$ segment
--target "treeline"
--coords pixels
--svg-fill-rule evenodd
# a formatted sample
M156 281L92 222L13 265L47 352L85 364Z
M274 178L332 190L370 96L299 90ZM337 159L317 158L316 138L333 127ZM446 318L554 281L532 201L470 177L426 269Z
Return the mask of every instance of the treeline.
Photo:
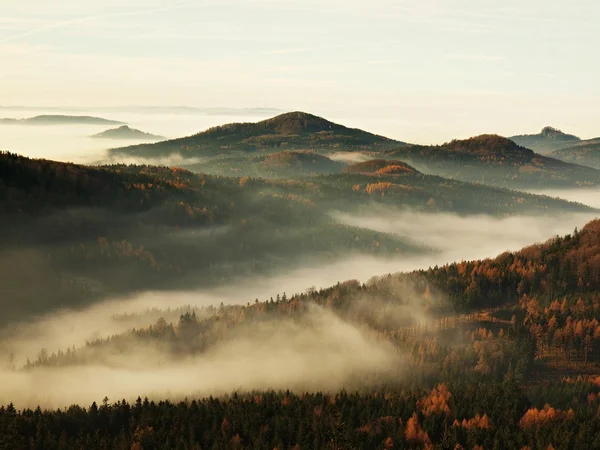
M39 409L18 411L11 405L0 407L0 448L15 449L189 449L223 448L290 449L310 448L315 449L409 448L452 449L548 449L595 448L600 447L598 406L596 402L584 402L576 408L560 409L548 405L539 408L533 405L513 381L498 384L438 385L430 390L421 390L365 393L322 393L260 392L235 394L226 398L210 398L174 403L167 401L155 402L140 398L132 404L122 401L111 402L107 398L100 407L94 403L88 408L72 406L65 410L45 411ZM599 388L589 386L594 396Z

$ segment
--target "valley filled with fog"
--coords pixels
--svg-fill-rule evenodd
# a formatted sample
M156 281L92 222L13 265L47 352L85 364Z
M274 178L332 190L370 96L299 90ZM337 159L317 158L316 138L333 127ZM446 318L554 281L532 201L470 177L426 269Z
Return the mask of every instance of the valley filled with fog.
M42 158L86 164L96 164L110 162L106 149L148 141L145 140L94 139L90 137L117 125L36 125L4 124L0 123L0 149L14 152L34 158ZM169 112L136 111L103 109L35 109L10 109L0 108L0 118L27 118L42 115L82 115L98 117L124 122L132 128L139 129L145 132L170 138L192 135L208 128L228 122L245 122L258 120L272 116L272 111L247 113L232 110L225 114L221 113L196 111L189 113L176 110Z
M360 208L337 209L336 202L322 203L319 215L328 227L340 227L374 240L363 247L338 249L325 256L315 250L297 248L286 254L276 254L276 243L261 258L284 261L268 270L238 271L216 285L202 286L201 272L188 271L184 283L173 282L158 289L137 288L129 292L105 292L86 303L64 304L51 311L25 314L0 328L0 385L10 387L0 392L0 402L15 402L21 406L59 407L73 403L86 404L103 398L132 400L139 396L179 399L188 396L224 395L234 390L250 391L266 389L333 390L352 387L360 377L403 378L408 355L376 340L365 326L320 306L310 305L297 316L244 322L224 338L216 321L219 317L244 316L244 308L276 303L295 295L318 292L347 283L373 287L390 274L408 273L465 261L484 260L568 234L596 218L600 204L597 188L529 190L533 193L578 203L552 202L545 197L524 198L518 191L495 190L487 192L519 205L527 201L538 201L549 214L524 210L509 215L510 205L502 205L496 214L487 211L485 202L469 211L454 212L461 194L447 201L448 207L432 196L423 208L405 203L404 193L423 189L400 183L450 183L403 167L392 161L389 170L408 171L413 178L395 178L400 204L385 204L386 183L365 185L381 197L361 198ZM192 165L201 173L206 157L172 154L150 157L107 154L107 148L142 143L88 137L110 127L103 125L42 125L2 124L0 147L25 156L84 164L123 163L129 164ZM130 127L167 137L187 136L225 122L255 122L270 116L268 111L215 113L90 111L80 113L126 122ZM409 284L399 289L400 304L382 302L380 296L352 296L349 311L367 311L371 321L399 327L430 323L436 317L421 300L432 296ZM168 232L158 227L152 252L171 243L198 245L218 251L206 243L233 241L241 230L228 223L213 223ZM275 197L311 207L314 201L295 193L295 185L314 190L312 182L330 178L302 178L290 173L290 181L260 185ZM94 214L72 211L52 219L58 223L73 221L108 223L123 220L118 214L111 216L99 209ZM332 161L369 166L374 153L343 151L324 152ZM156 267L153 254L98 238L101 257L110 243L128 256L146 258ZM184 342L187 319L192 326L222 336L208 345L206 336ZM382 238L405 245L407 251L377 251ZM28 252L69 252L67 242L50 247L27 247ZM452 309L450 300L440 293L434 303L441 312ZM233 200L259 206L265 193L256 196ZM8 111L4 116L29 117L40 111ZM307 232L299 227L278 238L287 240ZM236 252L220 260L224 266L236 263ZM232 180L233 185L247 189L248 177ZM83 283L93 285L94 271L88 271ZM475 185L454 183L460 189L481 189ZM195 206L186 210L193 219L201 210ZM247 267L256 266L260 256L255 255ZM284 194L277 192L281 185L293 189ZM373 173L352 178L359 182ZM61 279L78 279L64 272ZM278 223L272 223L276 235L280 232ZM350 175L332 175L342 180ZM95 256L84 253L86 261ZM387 176L384 170L373 175ZM12 308L18 317L18 304ZM199 189L204 193L204 180Z
M557 450L600 449L600 135L598 42L600 2L488 1L213 1L122 0L84 1L0 0L0 450L239 450L262 449L285 450Z

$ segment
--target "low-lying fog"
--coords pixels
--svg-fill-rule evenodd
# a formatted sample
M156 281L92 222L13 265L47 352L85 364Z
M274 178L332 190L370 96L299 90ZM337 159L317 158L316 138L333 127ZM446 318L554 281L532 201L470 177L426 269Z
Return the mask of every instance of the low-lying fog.
M90 138L90 136L121 125L36 125L4 124L0 123L0 149L35 158L41 158L87 164L106 162L107 156L106 149L137 144L149 141L130 139L104 139ZM0 109L0 118L27 118L45 114L86 115L124 122L131 127L151 134L174 138L195 134L213 126L234 122L253 122L274 116L273 112L245 114L173 113L130 112L124 111L111 112L87 110L83 111L70 111L8 110Z
M306 390L338 390L351 379L355 379L370 373L390 371L398 362L398 358L388 344L371 340L356 327L343 321L330 312L313 306L298 320L286 319L264 321L241 326L230 339L219 342L204 353L179 360L151 345L141 345L132 352L116 352L109 350L100 357L104 363L58 367L47 367L18 372L10 371L0 372L0 405L12 401L18 405L40 405L56 407L77 403L87 405L94 401L99 402L107 395L110 400L133 399L138 395L161 399L228 394L233 390L283 389Z
M572 201L582 203L589 206L600 209L600 188L584 188L580 189L569 189L559 190L555 189L537 190L530 191L530 193L560 198L564 200Z
M325 266L308 263L291 272L260 279L244 280L225 288L209 291L170 293L144 293L125 299L115 299L77 311L59 311L26 323L14 324L0 331L0 367L8 367L0 370L0 404L13 401L20 405L64 406L75 402L85 404L107 397L133 399L141 394L160 398L227 393L234 389L288 388L307 389L336 389L344 385L351 376L367 376L371 373L385 371L398 362L396 353L382 343L372 341L359 329L321 309L312 309L307 314L302 325L288 321L264 324L255 329L244 329L232 339L217 345L204 354L176 361L158 349L141 347L134 353L112 359L110 365L100 362L75 366L18 370L27 358L34 360L42 347L50 352L83 346L87 340L106 337L153 324L160 315L170 322L176 323L180 312L173 309L185 305L196 307L253 302L255 298L264 300L286 292L288 296L312 287L326 287L352 278L365 282L373 276L428 267L453 261L490 257L559 235L566 234L594 219L596 214L581 214L556 217L513 217L500 219L487 216L460 217L452 214L436 214L373 208L369 215L356 216L335 212L330 215L339 222L402 235L434 249L430 254L381 259L356 255Z

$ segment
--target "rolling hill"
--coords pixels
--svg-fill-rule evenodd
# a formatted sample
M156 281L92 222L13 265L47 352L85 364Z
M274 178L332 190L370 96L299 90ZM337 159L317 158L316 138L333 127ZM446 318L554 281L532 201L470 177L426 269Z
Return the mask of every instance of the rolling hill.
M464 140L457 140L438 146L403 145L391 150L386 150L380 153L387 158L405 161L423 172L465 181L519 189L558 187L578 187L595 186L600 183L600 171L587 167L576 165L538 154L531 150L520 146L509 139L495 135L483 135Z
M576 145L558 150L553 152L552 156L563 161L589 167L600 170L600 138L598 139L593 139L585 141L582 141Z
M0 124L39 125L121 125L123 122L90 116L60 115L39 115L29 118L18 119L10 118L6 118L0 119Z
M542 129L540 133L536 134L513 136L509 138L517 144L524 147L529 148L541 153L550 153L555 150L569 146L581 141L579 137L565 133L558 129L548 126Z
M115 128L110 129L90 136L91 138L104 139L129 139L142 140L140 139L149 140L162 140L166 139L166 138L141 131L141 130L131 128L126 125L122 125L122 126Z
M403 175L411 174L415 175L420 173L416 169L401 161L381 159L376 159L354 164L349 166L344 169L344 172L349 173L376 174L386 175L399 174L405 174Z
M326 156L308 150L294 150L273 153L259 154L245 154L235 153L231 155L216 156L211 158L202 158L200 162L196 162L192 159L188 162L184 160L179 165L184 168L197 173L204 173L227 176L244 176L278 178L296 178L325 173L339 173L345 167L344 163L332 160Z
M344 149L364 150L369 149L374 151L400 144L400 142L364 131L343 126L304 112L292 112L279 115L273 118L254 123L234 123L215 127L194 135L152 144L144 144L112 149L111 154L115 156L122 155L151 158L170 156L176 154L185 158L208 157L237 152L249 153L258 151L273 152L284 150L307 150L338 151Z
M377 162L378 172L364 172L364 167L354 173L323 174L299 180L200 175L178 168L127 165L87 166L31 159L8 153L0 153L0 269L0 297L8 302L4 307L4 318L8 319L15 310L36 311L59 304L83 302L102 292L127 292L137 289L182 289L228 283L233 277L264 275L287 266L293 267L300 258L329 260L351 254L391 255L428 251L401 236L341 224L328 215L332 211L360 214L374 205L390 208L410 208L416 211L504 216L513 214L542 215L594 211L589 207L556 199L445 179L423 174L398 162L383 167ZM39 283L26 283L34 274Z

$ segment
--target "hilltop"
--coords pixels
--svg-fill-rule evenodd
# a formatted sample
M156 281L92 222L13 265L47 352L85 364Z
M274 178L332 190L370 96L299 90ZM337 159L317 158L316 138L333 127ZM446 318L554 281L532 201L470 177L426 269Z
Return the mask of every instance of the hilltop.
M391 147L400 143L396 141L358 129L349 128L329 121L321 117L302 112L292 112L279 115L273 118L253 123L235 123L214 127L194 135L153 144L146 144L112 149L111 154L145 157L169 156L173 154L178 154L186 158L213 156L235 152L251 152L260 151L271 152L283 150L377 150Z
M91 116L56 115L40 115L29 118L16 119L14 118L6 118L0 119L0 124L40 125L119 125L124 124L123 122Z
M531 150L521 146L509 139L496 135L483 135L463 140L454 140L439 146L404 145L381 153L384 157L405 161L423 172L465 181L483 183L501 187L520 188L570 187L594 186L600 184L600 171L590 168L568 163L546 156L540 155Z
M144 132L140 130L131 128L126 125L122 125L122 126L104 131L100 133L90 136L91 138L110 139L135 139L158 140L162 140L167 139L163 137Z
M542 129L539 134L519 135L510 137L510 139L519 145L529 148L542 153L549 153L555 150L572 145L581 140L580 138L574 135L567 134L556 128L548 126Z

